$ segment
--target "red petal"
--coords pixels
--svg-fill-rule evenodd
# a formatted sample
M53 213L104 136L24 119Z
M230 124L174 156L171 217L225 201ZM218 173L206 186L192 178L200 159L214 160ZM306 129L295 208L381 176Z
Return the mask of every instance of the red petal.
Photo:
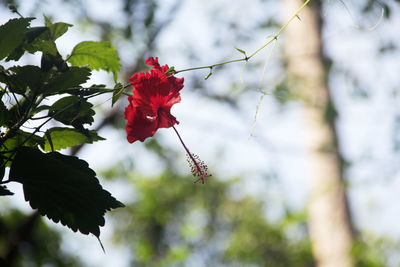
M167 83L161 83L157 84L157 87L160 90L154 90L152 86L156 86L155 84L151 84L143 83L142 85L137 87L134 94L133 98L134 106L142 111L145 115L150 116L155 116L159 108L163 108L169 110L175 104L180 102L181 100L179 92L175 90L170 88ZM167 94L164 95L159 92L163 91Z
M170 110L166 110L161 108L158 113L157 122L158 120L158 128L167 128L171 127L175 124L179 124L179 123L173 115L171 115Z
M126 128L128 143L132 143L138 140L143 142L145 139L154 135L157 129L157 120L150 120L144 116L140 111L134 109L132 105L129 105L125 111L125 117L128 121Z
M158 61L158 57L154 58L155 57L149 57L149 58L145 60L145 62L146 64L152 66L154 70L155 69L162 71L162 70Z

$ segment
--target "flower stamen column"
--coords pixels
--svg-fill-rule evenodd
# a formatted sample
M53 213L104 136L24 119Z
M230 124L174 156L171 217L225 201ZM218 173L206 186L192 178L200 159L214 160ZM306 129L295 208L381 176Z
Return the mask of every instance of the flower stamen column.
M195 184L200 181L204 184L204 178L212 176L211 174L208 174L208 168L206 164L196 155L191 153L188 148L187 148L180 135L174 126L172 126L185 150L187 152L188 162L192 172L193 176L198 177L200 177L193 183Z

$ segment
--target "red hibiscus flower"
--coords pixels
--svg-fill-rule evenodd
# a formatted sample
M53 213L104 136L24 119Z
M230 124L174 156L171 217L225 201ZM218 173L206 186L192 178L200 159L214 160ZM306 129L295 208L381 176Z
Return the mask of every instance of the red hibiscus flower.
M152 67L150 72L134 74L129 80L130 84L134 87L133 92L133 97L128 98L129 104L125 111L125 117L128 121L126 126L127 138L130 144L138 140L143 141L147 138L153 136L159 128L168 128L179 123L173 115L171 115L170 110L173 105L181 101L179 92L183 87L184 78L177 78L172 75L167 75L165 72L169 69L168 65L160 66L158 62L158 58L149 57L145 62Z
M128 120L126 128L128 142L132 143L138 140L143 142L147 138L153 136L159 128L173 128L188 155L188 161L194 176L199 178L194 183L200 181L204 184L204 178L209 177L207 165L196 155L192 154L186 146L174 125L179 123L176 119L170 112L171 107L182 100L179 92L183 87L184 78L177 78L170 74L165 74L169 68L168 65L160 66L158 62L158 58L149 57L145 62L152 67L151 72L143 72L132 75L129 81L133 88L133 96L128 97L129 104L125 111L125 119Z

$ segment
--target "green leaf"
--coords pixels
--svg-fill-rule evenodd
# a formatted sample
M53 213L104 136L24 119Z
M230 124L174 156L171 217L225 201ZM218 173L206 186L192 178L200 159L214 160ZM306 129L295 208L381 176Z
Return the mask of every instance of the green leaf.
M42 53L41 62L41 69L44 71L50 71L55 64L55 60L53 55L52 57L51 55L46 53Z
M77 96L70 96L59 99L50 107L48 115L53 117L54 119L63 123L67 125L71 125L75 127L82 128L82 124L90 124L94 121L93 116L95 113L92 107L93 105L85 100Z
M112 106L116 103L124 91L124 88L122 84L121 83L117 83L114 88L112 99Z
M85 41L78 44L74 47L72 52L69 57L68 62L75 66L79 66L89 64L89 68L96 70L101 69L113 73L114 80L116 83L118 73L121 65L119 59L116 49L108 42L103 42Z
M20 45L13 50L6 59L6 61L14 60L16 61L20 59L26 50L27 52L34 53L37 51L49 51L52 53L56 53L57 50L55 44L49 43L44 44L43 47L48 46L45 48L41 49L41 47L38 43L43 41L41 36L46 36L44 33L47 32L47 36L49 29L46 27L32 27L27 29L25 34L25 38L20 44Z
M32 28L28 28L25 35L26 39L27 42L29 43L33 42L36 38L42 34L43 32L48 31L48 27L30 27Z
M0 189L0 196L13 195L14 193L8 190L6 186L2 186L1 184Z
M47 15L42 15L44 16L45 24L47 26L49 26L53 24L52 19L52 18L45 16Z
M0 125L3 126L8 122L8 111L6 107L2 101L0 103Z
M15 66L8 69L9 70L0 69L0 82L7 84L8 87L11 92L19 94L23 94L27 91L28 87L35 91L39 91L41 87L43 82L46 78L48 74L43 72L38 66L30 65L24 66Z
M74 231L78 230L84 234L92 233L98 238L100 234L99 226L104 226L105 222L104 217L105 212L115 208L124 206L121 202L117 201L109 192L103 189L98 180L94 171L88 167L88 163L75 157L71 156L63 155L57 152L43 153L41 151L27 147L22 147L18 151L10 170L9 180L18 182L22 184L26 201L28 201L33 209L37 209L41 215L45 215L56 223L60 222Z
M13 19L9 20L6 24L0 26L0 60L6 57L16 48L24 41L25 33L26 32L31 20L34 18L19 18L17 19Z
M0 71L0 82L5 84L7 85L10 92L20 94L24 94L26 91L26 87L22 85L21 84L17 78L16 78L14 73L13 75L10 71L2 69Z
M71 67L68 71L60 73L52 80L48 84L44 90L44 94L49 95L57 93L64 90L77 87L82 84L86 82L89 78L91 74L91 70L88 68L75 67Z
M44 143L43 138L37 135L27 132L20 130L18 130L16 135L8 139L4 142L3 146L0 151L11 150L12 150L21 145L32 147L36 147L39 145L43 145Z
M57 23L56 23L49 25L48 26L50 32L50 36L53 41L54 41L60 37L67 32L69 27L74 26L72 25L67 23L59 22Z
M237 48L235 48L237 51L243 54L244 54L247 58L246 53L244 50Z
M56 56L58 52L56 45L54 41L39 37L40 38L36 38L35 41L30 44L25 46L24 49L30 53L33 54L36 52L41 51L44 53L49 54L53 56Z
M48 54L54 56L58 56L58 51L55 42L55 40L64 34L68 29L72 25L66 23L61 22L53 24L47 24L46 22L47 27L35 27L37 28L35 32L35 39L30 40L27 33L27 38L28 42L22 47L30 53L34 53L38 51L44 52L44 54ZM40 30L42 32L39 34Z
M39 92L41 91L43 83L46 78L48 74L43 72L40 67L32 65L26 65L24 66L14 66L9 69L13 74L8 79L13 82L10 85L10 91L22 94L26 92L27 88L31 89L32 91Z
M32 110L30 114L33 115L45 110L49 110L51 106L46 105L42 105L38 107L33 110Z
M49 130L46 130L45 135L46 139L45 139L50 147L50 150L49 151L53 152L55 151L54 148L51 136ZM46 152L48 152L47 150Z
M7 62L11 60L17 61L22 57L25 52L23 48L22 49L22 45L20 46L19 46L10 53L6 59Z
M23 145L24 146L32 147L33 148L37 148L39 145L42 146L44 145L44 140L42 137L35 135L30 134L32 133L25 132L21 130L18 130L17 134L14 136L6 140L2 146L0 148L0 152L2 152L4 157L10 158L10 159L6 164L5 166L8 167L11 165L11 161L15 155L14 151L19 147Z
M65 72L69 70L69 66L67 65L66 61L64 61L61 55L56 51L56 55L52 55L48 53L44 52L43 52L41 60L41 69L46 72L51 71Z
M0 155L0 181L2 181L4 177L6 165L6 159L2 156L4 155Z
M46 152L52 151L51 146L50 139L54 150L59 150L78 145L82 143L88 143L90 144L96 141L105 140L105 139L97 135L96 131L89 131L88 135L83 134L83 133L75 129L71 128L56 127L48 130L50 141L48 137L45 141L43 148Z
M172 66L164 73L168 75L169 74L175 74L176 73L175 68L176 67Z

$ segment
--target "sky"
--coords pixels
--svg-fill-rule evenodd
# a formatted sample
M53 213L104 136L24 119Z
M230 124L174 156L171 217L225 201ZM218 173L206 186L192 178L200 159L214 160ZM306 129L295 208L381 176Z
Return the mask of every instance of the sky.
M382 22L375 31L366 31L355 28L354 20L363 27L372 26L379 16L379 9L369 17L362 17L355 12L350 16L339 1L332 1L326 16L326 27L324 37L326 53L335 60L334 70L338 73L330 82L335 102L339 110L338 126L342 150L347 160L352 163L346 174L350 179L349 195L356 225L362 230L400 240L400 219L397 205L400 188L400 179L396 164L398 157L392 150L393 118L398 111L399 98L389 92L399 86L399 53L381 56L376 53L378 47L388 40L400 41L396 35L400 26L400 16L393 15L391 20ZM245 178L235 192L236 197L252 194L268 202L276 203L276 208L268 209L268 215L272 218L280 216L283 201L294 209L302 209L307 203L308 189L304 123L301 112L301 104L292 101L283 111L271 96L265 96L259 110L255 127L252 132L256 108L261 94L249 91L239 99L240 113L233 111L229 106L216 103L202 97L192 88L192 76L202 77L208 74L206 70L185 74L185 88L182 92L182 102L174 106L172 113L181 122L178 129L192 152L199 155L223 180L239 175ZM279 5L256 1L239 1L234 4L227 0L215 1L183 0L175 20L160 37L157 49L161 64L173 65L178 69L215 63L227 58L237 58L241 56L233 47L238 47L250 52L261 46L273 32L251 32L252 27L268 16L275 16L280 13ZM144 149L143 144L137 143L128 146L123 133L106 129L100 134L108 139L84 149L81 155L96 171L112 164L109 155L117 159L128 155L136 159L140 171L147 174L156 174L162 171L155 157ZM270 47L266 47L242 73L244 83L240 78L243 65L239 63L225 70L215 70L209 80L203 82L209 91L225 92L227 79L234 80L244 89L248 83L259 80ZM126 266L126 249L114 247L109 238L112 228L108 220L102 231L102 239L108 255L87 258L88 262L98 266ZM61 225L49 224L65 233L65 249L72 252L98 255L99 249L96 239L72 233ZM68 31L58 47L66 56L76 43L85 40L98 40L95 29L82 32L82 27L75 26ZM98 18L113 19L118 23L118 1L91 1L86 2L92 15ZM273 53L263 80L264 90L270 91L280 73L280 53L284 42L278 41L277 49ZM165 146L179 149L180 143L172 130L162 129L157 134ZM120 186L106 183L105 187L123 202L131 197L132 191ZM18 202L17 206L25 211L30 211L29 205L23 201L23 194L18 185L11 188L18 192L9 201ZM234 17L245 38L240 39L233 35L224 23ZM56 12L56 20L73 24L75 16L67 12ZM110 84L111 76L101 72L93 76L93 82ZM59 1L48 1L47 9L41 10L38 14L61 10ZM182 156L176 161L183 173L189 172L182 149ZM354 97L355 88L364 89L370 94L369 98ZM119 51L123 62L134 56L134 51ZM0 24L5 23L10 17L10 13L0 9ZM279 180L273 183L267 181L272 169L278 174ZM355 74L359 79L358 87L354 86L348 77ZM161 12L165 12L172 1L163 1ZM188 59L184 51L195 50L195 57ZM30 10L30 1L25 1L20 11ZM213 40L218 39L224 43L219 47L214 47ZM400 10L396 8L391 13L398 14ZM29 59L38 62L38 57ZM98 151L105 151L100 157Z

